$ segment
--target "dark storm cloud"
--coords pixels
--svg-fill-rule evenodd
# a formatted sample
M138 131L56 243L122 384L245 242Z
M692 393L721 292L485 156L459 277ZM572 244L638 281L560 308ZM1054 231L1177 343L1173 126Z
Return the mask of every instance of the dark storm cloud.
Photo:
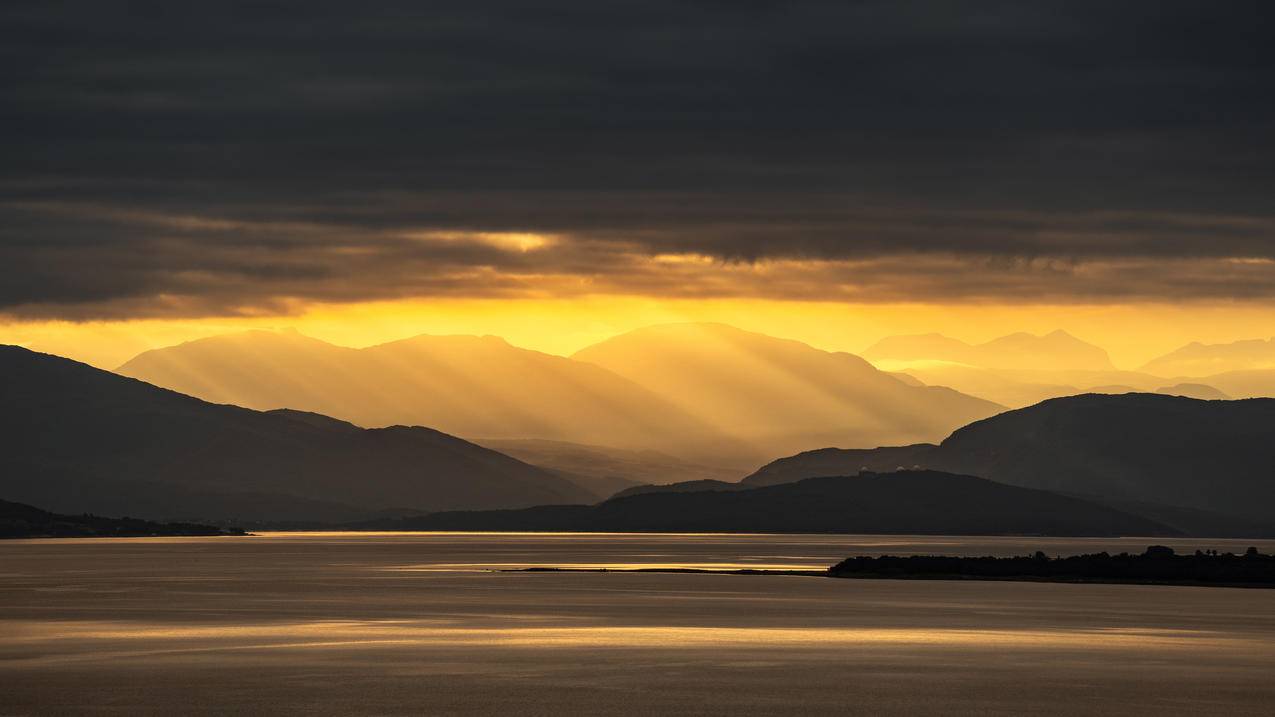
M1270 297L1275 285L1260 259L1275 258L1275 8L1264 2L717 2L260 3L193 8L183 3L6 3L0 11L0 194L0 311L67 316L270 311L287 300L350 300L434 295L503 296L574 286L665 294L815 296L870 299ZM535 232L557 236L552 245L529 253L484 241L423 241L413 236L432 232ZM651 255L692 253L718 260L669 268ZM757 280L781 265L790 273Z

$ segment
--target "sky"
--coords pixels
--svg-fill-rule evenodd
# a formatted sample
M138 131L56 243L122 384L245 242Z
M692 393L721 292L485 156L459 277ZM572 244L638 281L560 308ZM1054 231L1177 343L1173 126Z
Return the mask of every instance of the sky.
M564 354L619 331L668 320L718 320L841 350L860 350L885 335L937 331L969 340L1062 328L1105 347L1128 368L1191 340L1223 341L1275 335L1275 23L1275 6L1265 2L1085 1L706 2L218 3L11 2L0 9L0 338L111 366L146 348L251 326L288 326L353 346L420 333L495 333L528 347Z

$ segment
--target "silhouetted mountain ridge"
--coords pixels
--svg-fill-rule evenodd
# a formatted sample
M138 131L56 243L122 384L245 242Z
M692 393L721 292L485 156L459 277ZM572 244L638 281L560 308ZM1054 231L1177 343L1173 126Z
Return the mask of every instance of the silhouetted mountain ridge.
M1152 394L1086 395L1051 400L979 421L957 430L939 445L880 449L873 451L827 449L805 453L772 462L741 482L751 485L765 485L839 470L845 472L893 463L977 475L1008 484L1127 501L1138 501L1236 515L1265 523L1272 522L1269 506L1275 501L1275 400L1208 401Z
M739 483L708 479L684 481L662 484L647 484L630 487L616 493L611 497L612 499L652 493L719 491L732 491L749 489L750 487Z
M68 360L9 346L0 346L0 433L6 440L0 489L7 497L64 511L135 515L167 519L352 520L370 511L385 508L430 510L515 506L592 500L592 495L557 475L430 428L397 426L368 430L322 416L291 411L268 413L207 402Z
M83 537L202 536L227 535L242 535L244 531L190 523L159 523L133 518L110 518L87 514L71 515L57 514L25 504L0 500L0 538Z
M663 482L693 480L738 480L748 469L720 467L691 462L655 450L638 450L537 439L479 439L475 442L542 468L554 471L596 494L599 499L607 498L619 491L649 482Z
M908 471L889 474L866 473L857 476L811 478L788 484L728 491L656 492L618 497L594 506L547 506L510 511L451 512L363 525L369 528L408 530L746 532L931 534L1146 535L1175 535L1177 531L1150 520L1076 498L1000 484L979 478L931 471Z

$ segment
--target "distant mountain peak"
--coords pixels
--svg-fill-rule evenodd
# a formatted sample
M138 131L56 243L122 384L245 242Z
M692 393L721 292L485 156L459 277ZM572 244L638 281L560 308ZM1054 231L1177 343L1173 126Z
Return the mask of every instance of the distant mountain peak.
M156 348L142 352L121 366L121 368L144 356L176 348L241 344L251 342L279 345L318 345L341 348L322 340L303 334L296 329L291 327L279 329L257 328L202 337L181 342L173 346Z
M1212 344L1194 341L1148 362L1140 370L1162 376L1195 377L1203 378L1227 372L1275 369L1275 338L1267 339L1255 338Z
M716 322L680 322L643 327L585 348L568 358L515 347L499 336L425 334L362 349L291 343L275 334L204 344L189 344L148 353L121 367L121 372L213 401L257 409L294 408L342 418L368 428L406 422L433 426L452 434L502 439L533 438L663 450L707 465L746 464L817 444L874 445L883 442L935 440L966 421L996 413L1002 406L947 389L925 386L888 375L854 354L821 350L799 341L775 337Z
M310 339L289 339L271 331L205 340L147 352L120 367L119 372L209 400L263 410L291 408L333 416L367 427L401 424L431 425L454 435L500 438L541 438L616 445L631 448L660 447L679 453L727 443L719 430L680 411L656 394L594 364L513 346L500 336L422 334L365 348L340 347Z
M957 416L980 417L998 412L1001 406L946 389L909 384L881 371L856 354L826 351L795 340L774 337L721 324L676 324L642 328L613 337L577 352L573 358L593 363L657 392L687 412L752 444L768 446L771 453L786 446L797 450L830 441L840 445L866 445L888 441L918 441L938 438L943 426L959 421Z
M724 335L753 336L775 338L767 335L719 322L701 322L688 321L684 322L670 322L650 325L626 331L600 343L613 339L628 336L679 335L693 333Z
M938 361L990 369L1047 369L1111 371L1116 370L1104 349L1084 341L1060 328L1043 335L1037 335L1023 331L1013 333L979 344L972 344L937 333L886 337L865 351L863 355L870 360L903 362Z
M396 346L425 345L446 345L500 347L516 348L502 337L494 335L456 334L418 334L407 338L399 339L375 345L368 348L375 349Z

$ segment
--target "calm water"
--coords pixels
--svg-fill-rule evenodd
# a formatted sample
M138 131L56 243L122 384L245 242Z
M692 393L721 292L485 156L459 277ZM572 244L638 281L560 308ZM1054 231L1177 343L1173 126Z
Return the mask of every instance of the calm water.
M629 565L823 567L850 554L910 553L1019 554L1040 549L1052 554L1145 548L1148 541L844 536L349 534L271 534L249 538L0 541L0 715L77 713L514 714L1047 714L1273 714L1275 706L1275 591L1185 587L888 581L715 575L497 573L492 568L537 565L624 567ZM1186 549L1242 550L1250 542L1158 540Z

